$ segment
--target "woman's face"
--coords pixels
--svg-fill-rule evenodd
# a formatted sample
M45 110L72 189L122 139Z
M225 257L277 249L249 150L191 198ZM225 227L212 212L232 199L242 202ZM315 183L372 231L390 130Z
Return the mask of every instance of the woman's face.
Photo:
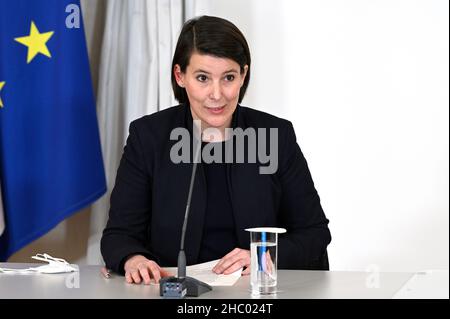
M232 60L227 58L221 58L209 55L193 53L191 57L185 73L182 73L179 64L175 65L174 71L176 80L178 85L185 88L189 99L193 119L202 121L202 128L214 127L222 130L230 126L232 115L236 108L238 102L240 89L243 84L248 68L246 64L243 75L240 72L240 68L239 64Z

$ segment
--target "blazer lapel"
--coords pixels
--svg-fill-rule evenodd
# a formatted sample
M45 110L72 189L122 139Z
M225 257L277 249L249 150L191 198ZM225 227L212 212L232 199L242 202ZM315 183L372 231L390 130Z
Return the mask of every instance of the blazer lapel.
M234 163L227 164L227 173L229 194L232 203L232 207L235 223L235 232L240 247L243 248L249 249L250 241L250 236L245 230L246 228L253 227L253 224L258 217L253 214L257 213L252 208L254 198L247 196L248 192L254 187L247 182L252 179L247 176L250 173L248 164L242 163ZM248 127L243 112L239 105L238 106L233 116L232 125L233 129L238 127L244 130ZM234 140L232 145L236 146L236 141ZM236 152L234 148L232 152Z

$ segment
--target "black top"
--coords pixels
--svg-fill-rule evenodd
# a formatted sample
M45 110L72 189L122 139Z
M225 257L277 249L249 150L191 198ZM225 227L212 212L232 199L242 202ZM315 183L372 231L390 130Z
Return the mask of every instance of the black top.
M214 152L219 146L222 150L222 162L202 163L206 181L206 208L200 252L198 262L205 262L221 258L238 246L235 230L235 223L232 208L227 179L227 165L224 160L224 142L208 143L202 142L202 148L209 144L211 148L210 154L214 157Z
M178 105L131 122L127 141L118 170L114 188L111 195L111 203L108 222L102 236L101 249L107 267L124 274L123 265L130 254L141 254L155 261L162 267L176 266L180 245L181 232L185 214L187 196L192 173L192 163L174 162L172 148L178 146L179 140L169 139L175 129L186 128L192 140L193 126L189 105ZM279 131L274 141L279 143L276 155L277 170L272 174L260 174L259 163L236 163L227 165L227 178L237 240L241 249L250 249L250 237L245 228L264 226L286 227L287 232L278 237L278 269L328 269L326 249L331 239L327 221L305 159L298 145L292 124L288 121L260 111L238 105L232 118L232 127L242 129L253 128L258 136L270 144L269 135L260 135L260 129L274 128ZM208 196L205 174L203 164L198 166L193 192L185 240L185 252L188 265L198 263L202 242Z

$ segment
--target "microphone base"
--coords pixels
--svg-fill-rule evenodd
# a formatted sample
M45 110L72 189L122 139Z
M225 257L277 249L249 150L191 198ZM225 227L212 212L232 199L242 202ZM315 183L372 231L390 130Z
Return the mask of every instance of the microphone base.
M184 298L185 296L192 297L197 297L203 294L212 290L211 286L203 282L191 277L177 278L179 277L165 277L160 279L160 294L163 298L180 299Z

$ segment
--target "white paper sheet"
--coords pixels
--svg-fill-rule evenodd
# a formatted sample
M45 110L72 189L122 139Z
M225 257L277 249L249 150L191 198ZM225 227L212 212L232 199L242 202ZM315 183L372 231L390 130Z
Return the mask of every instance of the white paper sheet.
M187 266L186 269L186 275L194 278L204 282L212 286L230 286L234 285L241 276L242 268L238 270L231 274L226 275L222 274L216 274L212 272L212 268L219 262L219 259L208 262ZM177 268L164 268L171 272L175 275L177 274Z

